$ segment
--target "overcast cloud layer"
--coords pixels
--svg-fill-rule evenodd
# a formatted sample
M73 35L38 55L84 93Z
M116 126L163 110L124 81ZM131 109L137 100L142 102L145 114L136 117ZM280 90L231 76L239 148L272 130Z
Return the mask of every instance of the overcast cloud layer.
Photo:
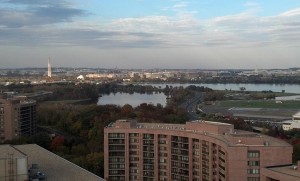
M52 57L54 66L78 67L129 68L257 68L278 68L299 67L300 28L300 6L273 15L263 16L259 15L265 8L255 2L245 2L243 11L236 13L206 18L199 16L200 9L191 7L192 1L176 1L170 0L171 5L157 8L157 12L143 16L123 16L119 18L104 18L95 13L89 8L85 8L69 1L57 0L0 0L0 68L17 67L41 67L46 66L48 56ZM103 6L95 7L100 13L106 2L102 1ZM135 3L144 3L139 0Z

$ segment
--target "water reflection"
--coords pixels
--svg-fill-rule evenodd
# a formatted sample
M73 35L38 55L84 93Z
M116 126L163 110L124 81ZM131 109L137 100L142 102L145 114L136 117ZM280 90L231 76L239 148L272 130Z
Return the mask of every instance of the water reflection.
M166 104L166 95L163 94L165 93L144 94L136 93L131 94L127 93L116 93L114 94L104 95L98 99L98 103L96 104L100 105L113 104L122 106L126 104L129 104L134 107L138 106L142 103L146 103L155 105L160 104L163 106L167 105Z
M156 84L152 84L142 83L140 84L136 83L139 85L151 85L151 86L164 88L167 86L166 85L174 87L181 87L185 88L189 86L189 85L202 86L210 88L214 90L226 90L224 89L231 90L240 90L241 87L244 87L246 91L265 91L282 92L284 89L284 92L289 93L299 93L300 95L300 85L298 84L186 84L172 83Z

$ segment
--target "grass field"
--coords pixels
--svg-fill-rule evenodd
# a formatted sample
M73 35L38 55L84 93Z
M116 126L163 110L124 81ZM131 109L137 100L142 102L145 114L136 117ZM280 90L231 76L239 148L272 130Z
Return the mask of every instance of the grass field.
M283 103L276 103L275 100L230 100L228 101L220 101L216 102L215 106L228 107L235 107L254 108L272 108L289 109L300 109L300 101L280 101Z

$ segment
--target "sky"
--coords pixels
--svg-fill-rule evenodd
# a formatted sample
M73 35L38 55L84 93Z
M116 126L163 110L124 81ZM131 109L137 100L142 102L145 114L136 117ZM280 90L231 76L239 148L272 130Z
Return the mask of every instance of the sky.
M300 67L300 0L159 0L23 0L0 0L0 68L46 67L49 56L53 67L81 67L102 68L149 69L155 68L170 69L182 68L187 69L255 69Z

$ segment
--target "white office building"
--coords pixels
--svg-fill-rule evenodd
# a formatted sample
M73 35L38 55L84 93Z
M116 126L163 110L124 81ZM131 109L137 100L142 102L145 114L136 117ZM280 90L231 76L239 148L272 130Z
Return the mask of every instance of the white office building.
M288 120L283 122L282 125L283 130L287 131L289 130L296 129L300 129L300 112L299 112L295 114L294 114L292 118L292 120Z

